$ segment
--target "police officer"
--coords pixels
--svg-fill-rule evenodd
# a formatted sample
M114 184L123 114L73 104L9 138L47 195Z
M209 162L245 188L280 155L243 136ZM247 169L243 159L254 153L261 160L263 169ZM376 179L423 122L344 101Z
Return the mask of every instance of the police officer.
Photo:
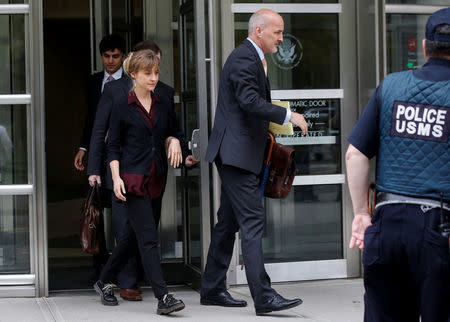
M450 117L450 7L436 12L428 19L426 27L426 39L422 42L427 63L417 70L391 74L386 77L376 90L355 126L349 138L350 145L346 154L347 174L354 212L350 249L357 245L363 252L365 299L365 321L419 321L419 317L425 322L450 321L450 267L449 238L442 226L450 216L450 148L449 139ZM369 159L377 154L376 182L377 198L374 216L369 216L367 190L370 167Z

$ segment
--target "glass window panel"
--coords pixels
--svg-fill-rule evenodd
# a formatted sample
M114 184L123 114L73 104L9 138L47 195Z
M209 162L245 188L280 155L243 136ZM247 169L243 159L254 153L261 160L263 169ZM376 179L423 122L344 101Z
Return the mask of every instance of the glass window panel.
M173 70L176 71L180 71L180 51L179 32L178 30L174 30L172 34L173 36ZM179 72L174 72L174 87L176 95L180 95L179 94L181 90L181 76Z
M315 185L313 186L295 186L286 199L273 199L265 198L266 222L263 239L264 262L269 263L307 261L339 259L343 259L342 214L342 190L341 185Z
M178 21L179 17L179 9L180 5L179 0L172 0L172 12L173 18L172 16L173 21Z
M188 141L191 137L192 133L194 129L198 129L197 105L197 101L193 101L194 97L189 97L190 99L189 101L185 101L185 111L186 123L185 130L186 138ZM193 92L189 92L185 95L192 94L190 95L194 95L197 93ZM182 97L185 98L186 96Z
M143 40L143 19L142 17L143 13L142 0L132 0L130 1L116 0L111 1L112 7L112 19L113 33L116 33L122 36L126 41L127 46L126 50L130 50L137 43ZM108 15L105 15L105 20L104 25L109 34L109 24ZM104 8L109 9L105 1ZM104 13L108 13L107 9Z
M387 74L417 68L426 62L423 51L422 41L425 37L425 26L429 15L399 14L386 14L387 64Z
M28 3L28 0L0 0L0 4L24 4Z
M0 184L24 184L28 183L27 176L28 171L27 138L27 114L25 105L9 106L11 105L0 105Z
M185 48L184 53L185 57L184 58L184 77L185 81L184 90L195 90L197 85L196 82L196 57L194 16L193 11L189 11L185 16L185 27L184 31L185 35L184 44Z
M29 196L0 196L0 274L25 274L30 273L30 254L29 231Z
M189 254L189 263L201 270L201 229L200 231L201 223L200 194L200 168L194 168L189 170L188 170L186 178L187 196L187 209Z
M17 94L26 92L25 58L24 21L24 15L0 15L0 73L3 77L0 77L0 94Z
M296 160L299 171L299 175L318 175L342 173L341 168L341 150L340 127L340 99L308 99L306 100L290 100L291 110L303 114L307 120L308 124L308 133L306 136L302 134L300 128L294 126L294 135L290 136L286 135L276 135L277 142L293 147L296 151Z
M337 3L340 1L336 0L288 0L235 0L234 3Z
M174 214L165 213L161 218L160 230L161 252L161 256L163 260L166 259L183 258L183 186L183 180L181 176L177 176L174 178L168 178L168 181L175 179L176 183L176 197L175 210ZM169 170L171 176L174 175L172 170ZM169 191L167 186L166 191L166 195Z
M272 90L279 89L328 89L340 87L339 58L338 14L299 14L281 14L285 22L284 39L277 53L266 55L268 66L268 73ZM248 20L252 14L235 14L235 40L237 46L248 36Z
M442 5L447 6L449 5L449 1L447 0L386 0L386 4L404 4L423 5Z

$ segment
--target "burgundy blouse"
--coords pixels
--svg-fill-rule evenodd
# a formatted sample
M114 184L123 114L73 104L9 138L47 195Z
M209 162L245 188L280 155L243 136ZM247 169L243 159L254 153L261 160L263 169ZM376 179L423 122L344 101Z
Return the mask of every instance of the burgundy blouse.
M133 174L121 173L121 177L125 184L127 192L138 196L142 196L149 194L150 198L153 199L160 197L164 188L166 179L166 175L156 175L156 163L153 161L150 172L150 176L146 176L142 174ZM145 109L136 96L134 91L130 91L128 95L128 105L134 105L147 122L151 130L153 130L153 123L156 107L156 103L159 102L159 98L155 93L151 92L151 97L152 101L149 114Z

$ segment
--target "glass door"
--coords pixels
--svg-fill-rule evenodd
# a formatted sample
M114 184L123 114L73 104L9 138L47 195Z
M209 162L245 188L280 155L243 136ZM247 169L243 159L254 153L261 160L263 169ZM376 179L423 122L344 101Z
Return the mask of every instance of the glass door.
M104 259L93 259L91 255L82 252L79 239L79 229L80 209L87 190L87 173L74 170L73 158L78 149L88 110L87 103L87 80L90 74L104 70L99 51L99 43L104 36L111 33L119 33L127 42L127 47L142 39L143 29L142 19L143 7L143 0L117 0L101 1L95 0L87 1L67 0L62 3L51 1L44 1L43 19L44 30L45 64L43 73L45 78L45 127L46 133L45 142L46 170L45 175L47 191L45 200L47 208L48 270L48 282L50 290L90 288L97 277L100 264ZM114 246L111 211L104 211L107 241L107 247L111 250ZM60 59L62 52L65 59Z
M445 0L411 0L407 1L391 0L385 0L385 37L386 43L385 64L385 75L390 73L419 68L426 62L422 46L422 41L425 37L425 28L428 17L437 10L447 8L449 2Z
M181 73L181 91L182 119L187 139L191 137L193 130L200 129L200 152L202 162L198 166L183 170L184 188L185 248L185 265L192 274L194 285L198 283L201 271L204 265L205 249L209 240L205 235L209 235L209 186L208 181L209 165L203 161L206 148L208 125L206 108L200 108L207 106L205 46L205 1L182 1L180 8L180 35L181 43L180 47Z
M36 196L34 156L35 140L33 133L36 124L32 121L35 105L35 91L30 63L34 61L33 43L32 27L35 16L31 14L30 6L27 1L0 1L0 72L2 76L0 80L0 297L23 296L36 296L37 292L37 273L39 269L37 261L37 249L35 197Z

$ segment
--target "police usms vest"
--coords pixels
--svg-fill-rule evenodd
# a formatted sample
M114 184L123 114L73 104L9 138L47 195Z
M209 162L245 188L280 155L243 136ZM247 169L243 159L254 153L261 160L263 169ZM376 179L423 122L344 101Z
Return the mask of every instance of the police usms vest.
M448 138L450 123L449 118L449 112L450 108L441 106L436 106L419 104L407 102L394 101L391 126L391 136L428 140L438 142L447 142Z

